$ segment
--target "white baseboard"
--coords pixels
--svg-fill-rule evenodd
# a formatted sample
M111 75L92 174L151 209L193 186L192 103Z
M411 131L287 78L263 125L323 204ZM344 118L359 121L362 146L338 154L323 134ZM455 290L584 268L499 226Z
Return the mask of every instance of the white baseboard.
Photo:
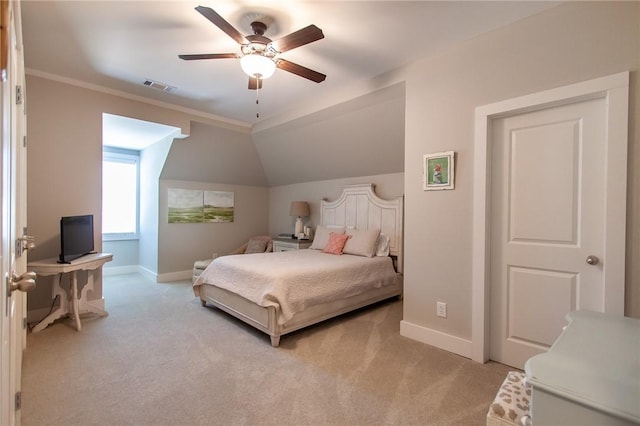
M126 266L103 268L103 275L108 275L108 276L134 273L138 273L144 276L148 279L154 282L161 283L168 282L191 279L193 274L193 269L162 274L158 274L140 265L130 265Z
M180 271L162 274L158 274L156 282L160 283L185 280L191 279L193 275L193 269L188 270Z
M105 308L105 301L104 297L99 298L101 299L95 299L87 300L87 303L91 305L95 306L103 310L107 310Z
M111 276L128 274L137 273L142 275L155 283L158 275L150 270L140 265L125 265L127 266L113 267L103 267L103 276Z
M467 358L472 358L472 341L464 339L435 330L407 322L403 320L400 324L400 334L405 337L452 352Z
M122 275L124 274L139 273L140 269L139 265L126 265L128 266L110 267L103 267L102 271L104 276Z
M142 266L138 265L138 272L150 280L154 282L156 282L158 274Z

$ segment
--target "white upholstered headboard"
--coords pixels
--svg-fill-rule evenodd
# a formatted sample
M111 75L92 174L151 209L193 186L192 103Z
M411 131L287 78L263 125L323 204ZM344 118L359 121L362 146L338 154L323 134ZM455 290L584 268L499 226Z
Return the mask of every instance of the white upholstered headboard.
M375 184L344 185L342 195L335 201L321 200L321 222L323 226L337 225L359 229L368 229L379 228L380 232L390 237L390 255L397 257L396 267L398 272L402 272L403 264L402 258L403 240L403 195L391 200L380 199L374 192Z

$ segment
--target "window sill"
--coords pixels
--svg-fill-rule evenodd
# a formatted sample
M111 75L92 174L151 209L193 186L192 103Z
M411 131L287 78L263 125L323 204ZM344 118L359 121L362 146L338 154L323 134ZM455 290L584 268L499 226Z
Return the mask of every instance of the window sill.
M139 236L138 235L130 234L103 234L102 237L102 242L122 241L139 240Z

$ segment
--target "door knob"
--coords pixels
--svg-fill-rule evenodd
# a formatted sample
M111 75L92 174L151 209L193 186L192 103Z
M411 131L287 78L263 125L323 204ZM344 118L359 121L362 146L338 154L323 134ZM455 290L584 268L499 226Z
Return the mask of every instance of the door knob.
M597 256L593 255L589 255L586 259L586 263L590 265L596 265L599 263L599 259Z
M18 276L14 271L11 277L7 276L7 293L10 294L15 290L19 290L25 292L31 291L35 288L36 284L36 273L30 271Z

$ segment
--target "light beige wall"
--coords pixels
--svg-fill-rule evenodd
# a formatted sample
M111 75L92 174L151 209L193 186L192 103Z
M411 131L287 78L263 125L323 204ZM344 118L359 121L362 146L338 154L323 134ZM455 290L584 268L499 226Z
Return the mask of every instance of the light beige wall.
M632 93L630 105L630 150L629 199L626 315L640 317L640 272L637 261L640 251L638 232L640 225L640 204L635 194L640 193L640 181L637 170L640 163L638 121L638 70L640 63L640 2L570 2L553 9L474 39L408 67L406 78L405 212L405 280L404 321L422 328L466 339L471 339L471 295L473 171L474 109L479 106L543 90L628 70L632 71ZM457 153L455 191L423 192L421 184L423 154L454 149ZM448 319L436 317L436 301L448 302Z
M212 253L227 254L249 240L250 236L261 235L268 235L269 196L267 187L250 186L174 180L162 180L160 184L158 274L168 274L192 269L194 260L211 258ZM173 224L169 224L167 220L168 209L167 196L169 188L194 189L234 192L234 221L229 223Z
M268 129L254 132L253 137L270 186L278 186L302 182L311 182L350 177L402 172L405 134L404 127L404 83L398 83L308 115Z
M181 143L174 143L172 147L162 170L161 179L184 180L255 186L266 186L267 183L263 167L249 131L241 132L193 121L191 125L191 135Z
M269 231L271 235L294 232L295 218L289 216L290 201L307 201L310 206L311 217L304 219L304 224L314 228L320 224L320 200L325 199L333 202L341 195L343 186L353 184L372 183L376 185L375 191L382 199L392 199L403 195L404 173L387 174L328 180L278 186L269 188Z

